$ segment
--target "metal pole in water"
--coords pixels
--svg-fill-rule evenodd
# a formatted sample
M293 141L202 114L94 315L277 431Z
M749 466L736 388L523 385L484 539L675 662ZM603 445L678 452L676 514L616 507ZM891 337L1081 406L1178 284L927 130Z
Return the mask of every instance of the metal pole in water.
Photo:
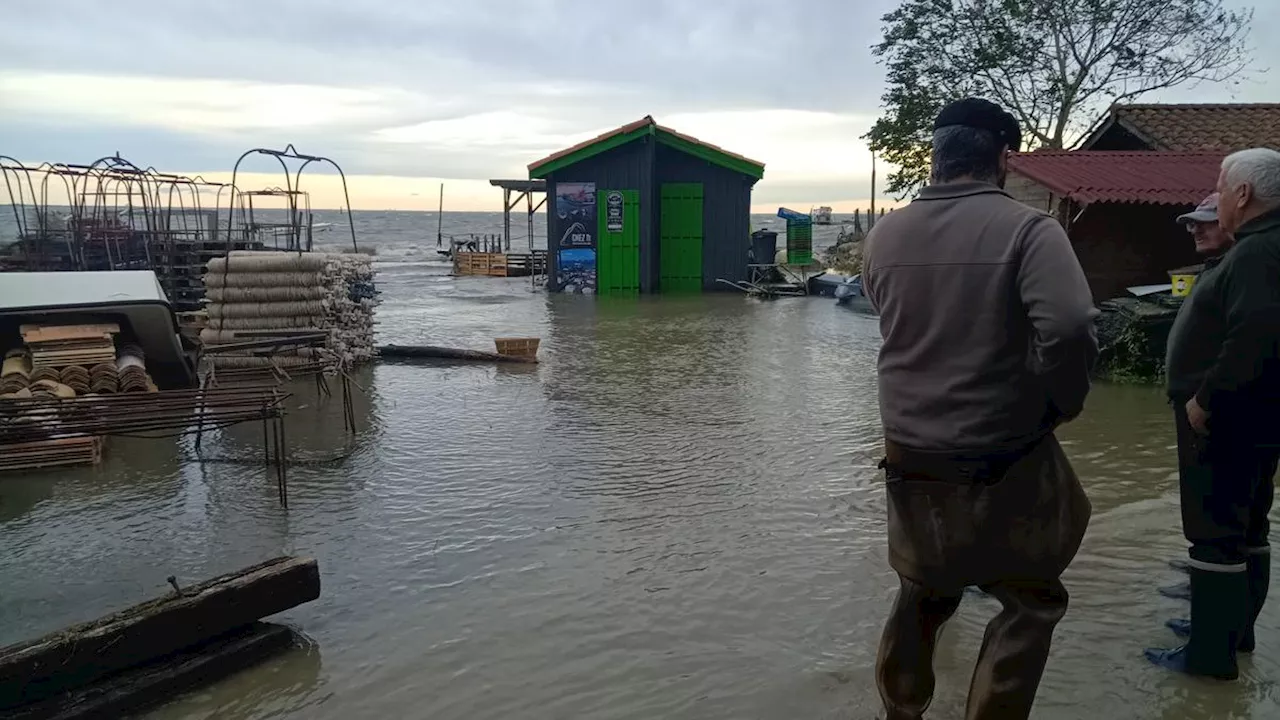
M868 224L868 231L873 223L874 224L876 190L876 156L873 150L871 156L872 163L871 168L871 186L870 209L870 220Z
M443 201L443 183L441 183L439 190L438 220L437 237L437 248L442 247L442 223Z

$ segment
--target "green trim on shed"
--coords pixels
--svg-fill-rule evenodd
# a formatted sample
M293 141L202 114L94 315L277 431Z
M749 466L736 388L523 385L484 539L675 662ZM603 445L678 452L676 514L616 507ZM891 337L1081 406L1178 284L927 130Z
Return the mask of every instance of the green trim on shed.
M539 165L531 165L529 169L529 175L531 179L544 179L549 175L556 171L630 142L652 134L652 126L646 126L631 131L605 137L593 143L584 146L570 153L557 157L553 157Z
M757 180L763 178L764 166L723 152L707 146L686 139L662 128L656 128L656 138L658 142L721 167L744 174Z
M746 175L756 180L762 179L764 172L764 165L730 153L662 127L649 119L633 129L634 123L569 150L554 154L529 166L529 178L534 179L544 179L554 172L646 136L653 137L658 142L717 166Z

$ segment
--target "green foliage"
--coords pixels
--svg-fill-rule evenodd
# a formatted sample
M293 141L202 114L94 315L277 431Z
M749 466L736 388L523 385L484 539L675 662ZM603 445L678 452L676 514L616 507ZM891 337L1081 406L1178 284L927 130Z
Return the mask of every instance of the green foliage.
M1155 90L1199 82L1223 82L1240 77L1251 54L1245 42L1253 10L1227 10L1223 0L904 0L897 9L883 16L884 38L872 49L887 70L887 88L881 99L886 112L865 137L873 150L898 168L888 179L888 191L900 197L912 194L927 181L932 120L944 104L974 94L995 101L1018 117L1027 149L1038 147L1061 148L1111 103L1129 101Z
M1164 381L1165 371L1163 357L1151 351L1152 339L1137 322L1126 324L1101 359L1099 375L1104 378L1113 382L1129 384L1159 384Z

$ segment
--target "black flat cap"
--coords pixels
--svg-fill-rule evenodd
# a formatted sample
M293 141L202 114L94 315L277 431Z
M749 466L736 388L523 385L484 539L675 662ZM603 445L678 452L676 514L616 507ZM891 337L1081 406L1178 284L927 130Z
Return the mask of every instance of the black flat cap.
M939 113L934 123L934 130L944 127L959 125L990 131L1007 144L1010 150L1020 151L1021 139L1020 129L1015 118L996 104L981 98L971 97L952 102L945 106Z

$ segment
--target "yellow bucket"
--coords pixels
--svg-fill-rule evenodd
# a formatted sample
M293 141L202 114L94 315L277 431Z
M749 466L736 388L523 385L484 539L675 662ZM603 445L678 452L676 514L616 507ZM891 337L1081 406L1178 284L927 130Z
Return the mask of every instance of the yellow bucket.
M1195 282L1196 275L1176 274L1171 276L1172 284L1172 296L1185 296L1189 295Z

